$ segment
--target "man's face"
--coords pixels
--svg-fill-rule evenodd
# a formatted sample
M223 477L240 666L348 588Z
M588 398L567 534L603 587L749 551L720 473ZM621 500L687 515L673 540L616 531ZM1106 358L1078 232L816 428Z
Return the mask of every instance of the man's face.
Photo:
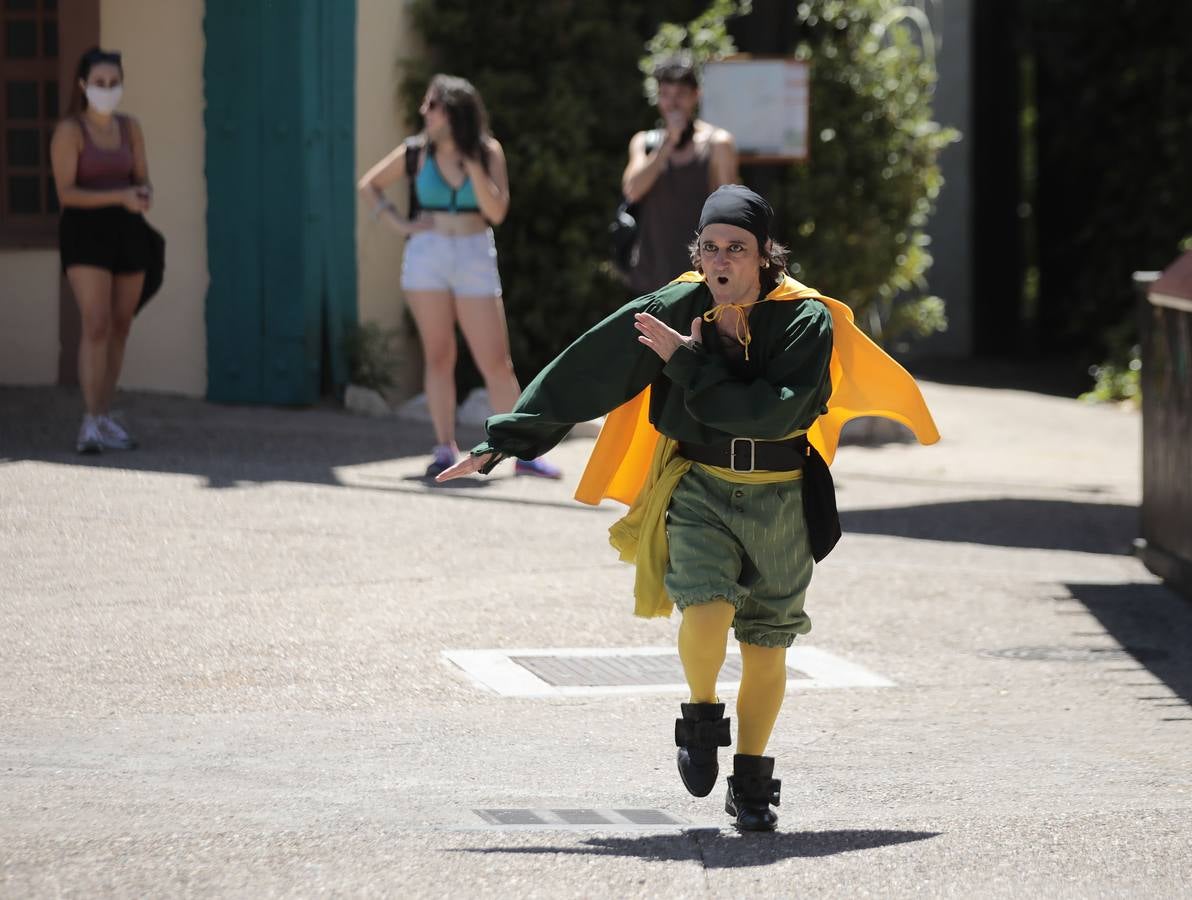
M750 232L737 226L719 223L706 226L699 236L700 263L716 303L731 303L750 302L755 300L760 289L760 255L756 237Z
M686 121L694 120L699 100L699 90L683 83L664 82L659 84L658 91L658 110L664 120L669 120L671 116L681 117Z

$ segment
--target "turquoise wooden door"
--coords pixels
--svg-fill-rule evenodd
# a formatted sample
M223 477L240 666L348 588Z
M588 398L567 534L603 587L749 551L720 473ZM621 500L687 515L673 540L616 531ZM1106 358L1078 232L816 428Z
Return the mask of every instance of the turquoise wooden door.
M298 405L316 402L325 386L340 390L348 376L342 336L356 321L354 138L355 4L341 0L290 0L284 3L245 3L240 0L207 0L205 18L206 165L208 200L208 262L211 279L207 297L208 397L214 401Z

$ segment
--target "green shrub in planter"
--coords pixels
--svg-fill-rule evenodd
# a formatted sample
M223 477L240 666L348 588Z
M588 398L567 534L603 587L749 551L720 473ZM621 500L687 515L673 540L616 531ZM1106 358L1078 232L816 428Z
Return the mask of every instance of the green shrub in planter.
M397 358L395 343L400 333L399 329L384 329L375 322L368 322L357 325L346 333L344 341L344 351L349 361L350 383L377 391L394 387Z

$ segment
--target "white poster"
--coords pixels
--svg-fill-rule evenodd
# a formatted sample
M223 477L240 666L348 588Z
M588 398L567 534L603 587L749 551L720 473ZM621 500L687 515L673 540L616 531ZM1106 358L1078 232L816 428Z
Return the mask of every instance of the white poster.
M732 133L742 156L776 157L795 160L806 159L808 154L809 100L809 67L807 63L788 59L728 59L705 64L702 75L701 118Z

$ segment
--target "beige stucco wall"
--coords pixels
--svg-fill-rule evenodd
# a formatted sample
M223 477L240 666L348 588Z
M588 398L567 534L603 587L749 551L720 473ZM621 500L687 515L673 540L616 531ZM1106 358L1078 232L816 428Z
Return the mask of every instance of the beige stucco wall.
M121 383L123 387L201 396L206 391L206 339L204 309L208 281L206 235L206 185L204 171L203 0L103 0L101 7L101 44L122 51L126 82L122 109L138 117L145 136L150 175L155 190L154 206L146 218L167 237L166 279L161 291L136 319L128 346Z
M388 153L413 129L401 119L398 112L398 61L420 52L405 4L387 0L357 0L356 143L357 178ZM400 279L402 240L395 232L372 220L370 208L358 202L357 229L358 281L358 307L360 322L376 322L382 326L403 328L403 302L399 285ZM397 395L408 396L417 390L420 377L416 336L406 333L397 348L402 358ZM400 189L391 189L392 199L404 207Z
M59 312L59 258L57 250L0 250L0 384L53 384L57 381Z
M164 288L135 322L125 361L122 387L202 395L206 388L206 340L204 305L209 276L206 264L206 185L204 171L203 0L103 0L101 8L101 44L122 51L127 79L122 109L137 116L144 131L156 203L147 218L167 237L167 267ZM419 53L405 4L386 0L357 0L356 159L358 176L395 147L412 128L398 117L398 60ZM56 380L58 353L58 283L56 251L0 251L0 383L52 383ZM402 328L403 304L399 285L402 242L397 235L372 221L370 210L360 207L357 216L358 306L361 321ZM411 394L417 389L419 364L416 337L410 333L398 347L404 361L398 393Z

